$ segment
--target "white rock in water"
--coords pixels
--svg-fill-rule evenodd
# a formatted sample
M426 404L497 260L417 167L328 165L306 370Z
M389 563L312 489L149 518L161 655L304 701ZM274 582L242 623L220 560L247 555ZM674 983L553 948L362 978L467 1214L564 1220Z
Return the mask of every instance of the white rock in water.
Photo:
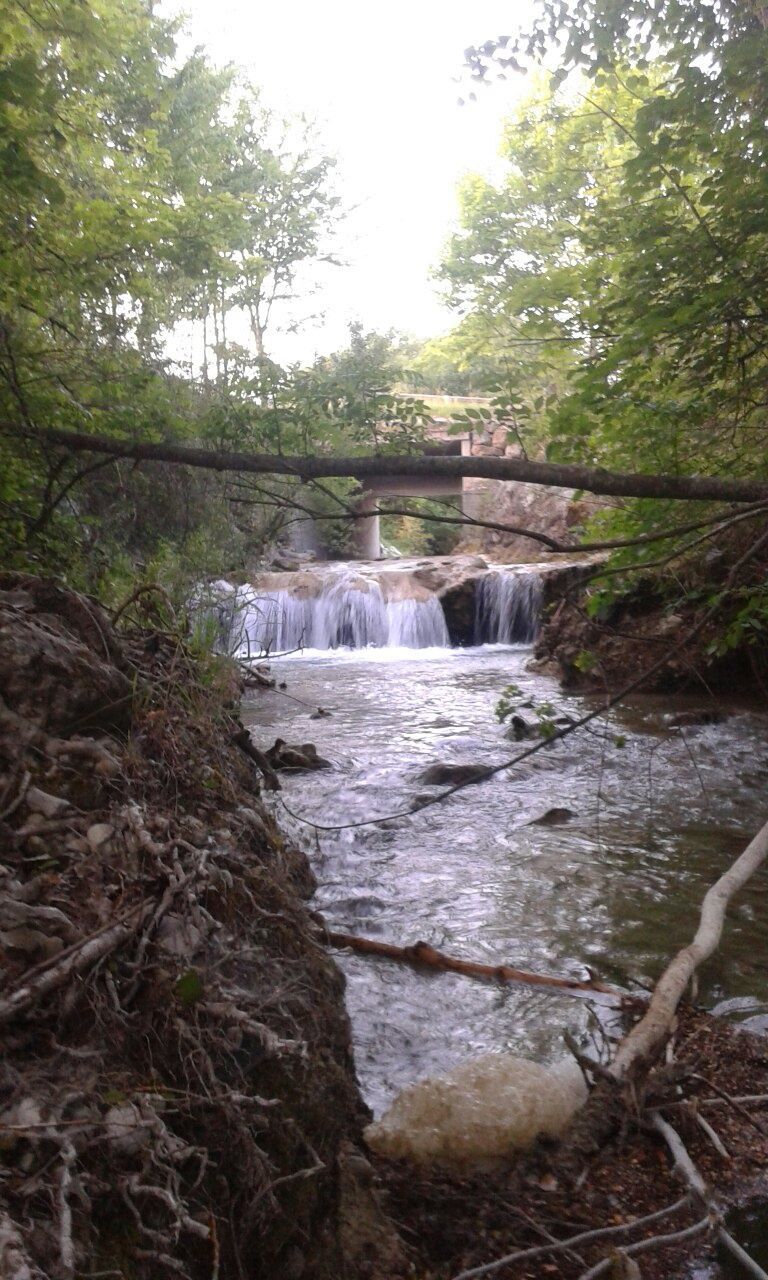
M509 1054L490 1054L465 1062L443 1077L428 1078L404 1089L381 1119L365 1129L365 1139L373 1150L390 1157L410 1159L418 1163L461 1167L495 1161L508 1156L513 1151L530 1147L538 1136L559 1137L587 1098L587 1089L579 1066L571 1059L547 1066Z

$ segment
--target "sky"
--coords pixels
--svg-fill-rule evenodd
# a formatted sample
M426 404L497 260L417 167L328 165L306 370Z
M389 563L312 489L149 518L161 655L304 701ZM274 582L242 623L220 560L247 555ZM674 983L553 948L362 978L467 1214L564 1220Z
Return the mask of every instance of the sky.
M431 275L457 216L456 186L463 173L496 171L502 122L528 90L523 76L479 92L477 103L458 104L468 87L461 80L464 48L515 28L530 13L530 0L396 0L374 5L350 0L184 0L188 47L203 45L216 65L235 63L261 88L265 104L283 113L305 113L317 121L325 153L337 157L336 189L349 213L341 227L339 250L345 265L324 270L320 292L297 309L296 319L322 311L323 322L304 325L297 336L271 335L269 352L280 361L305 360L346 345L349 321L360 320L366 329L395 330L425 338L450 329L455 318L439 300ZM164 0L164 13L181 11L175 0Z

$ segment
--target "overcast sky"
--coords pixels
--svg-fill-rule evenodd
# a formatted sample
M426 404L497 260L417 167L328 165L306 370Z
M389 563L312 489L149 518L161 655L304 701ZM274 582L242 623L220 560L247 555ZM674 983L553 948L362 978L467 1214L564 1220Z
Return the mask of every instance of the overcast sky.
M464 172L493 170L503 120L527 89L521 76L479 94L480 102L460 107L463 48L512 30L530 9L530 0L400 0L374 5L354 0L224 0L165 0L165 12L185 11L190 43L204 45L215 64L236 63L262 88L265 104L285 112L304 112L317 120L327 152L338 157L337 189L350 213L342 228L342 254L348 265L332 269L319 296L306 303L303 314L322 309L326 320L293 339L270 338L270 351L279 359L302 359L345 345L347 322L358 318L366 327L428 336L451 327L451 316L439 302L430 275L456 216L455 184Z

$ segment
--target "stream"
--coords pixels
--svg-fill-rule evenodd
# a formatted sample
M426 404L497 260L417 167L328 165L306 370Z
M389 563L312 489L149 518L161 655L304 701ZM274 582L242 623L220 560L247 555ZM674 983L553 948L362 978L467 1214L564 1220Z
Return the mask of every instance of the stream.
M763 823L768 765L767 718L735 704L721 723L674 727L672 717L701 700L639 696L593 728L554 744L519 765L425 810L379 824L323 833L287 817L279 799L280 820L309 851L319 884L315 903L332 928L406 945L420 939L463 958L584 977L586 964L609 983L651 985L674 950L693 935L703 893ZM553 680L527 670L529 646L488 645L465 649L394 647L313 651L272 660L271 670L288 690L261 691L244 708L244 718L258 744L313 741L332 769L283 775L282 799L293 812L332 826L408 810L417 797L438 793L418 780L429 764L496 764L529 745L507 741L493 710L501 692L512 681L520 687L522 700L551 701L557 713L577 716L594 704L587 696L564 695ZM519 985L501 989L452 974L418 972L390 962L341 953L361 1087L376 1115L403 1086L482 1052L502 1049L540 1059L562 1056L562 1029L586 1036L593 1021L589 1002ZM702 1003L759 1030L768 1025L768 958L762 945L768 923L765 872L750 884L730 911L725 942L702 974ZM552 809L568 810L554 826L544 817ZM330 711L329 717L309 719L317 705Z

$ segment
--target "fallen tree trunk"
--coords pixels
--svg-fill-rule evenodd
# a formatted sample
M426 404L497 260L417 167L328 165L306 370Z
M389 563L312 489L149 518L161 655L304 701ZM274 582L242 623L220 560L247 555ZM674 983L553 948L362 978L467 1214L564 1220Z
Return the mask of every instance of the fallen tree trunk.
M423 941L404 947L334 931L328 931L326 937L331 946L350 949L359 954L375 956L419 967L426 967L441 971L454 972L483 980L505 983L517 983L554 988L573 995L604 994L619 1002L627 998L622 992L595 979L582 980L528 972L505 965L493 966L446 955Z
M0 422L0 432L67 449L75 453L83 452L147 462L164 462L223 472L286 475L305 480L332 477L353 477L363 482L368 478L397 477L454 478L473 477L540 484L546 486L582 490L599 495L685 500L720 500L734 502L759 502L768 499L768 479L737 479L719 476L638 474L615 472L592 466L560 464L505 457L402 455L346 456L320 455L290 456L210 450L184 444L140 442L47 428L19 430L18 426Z

